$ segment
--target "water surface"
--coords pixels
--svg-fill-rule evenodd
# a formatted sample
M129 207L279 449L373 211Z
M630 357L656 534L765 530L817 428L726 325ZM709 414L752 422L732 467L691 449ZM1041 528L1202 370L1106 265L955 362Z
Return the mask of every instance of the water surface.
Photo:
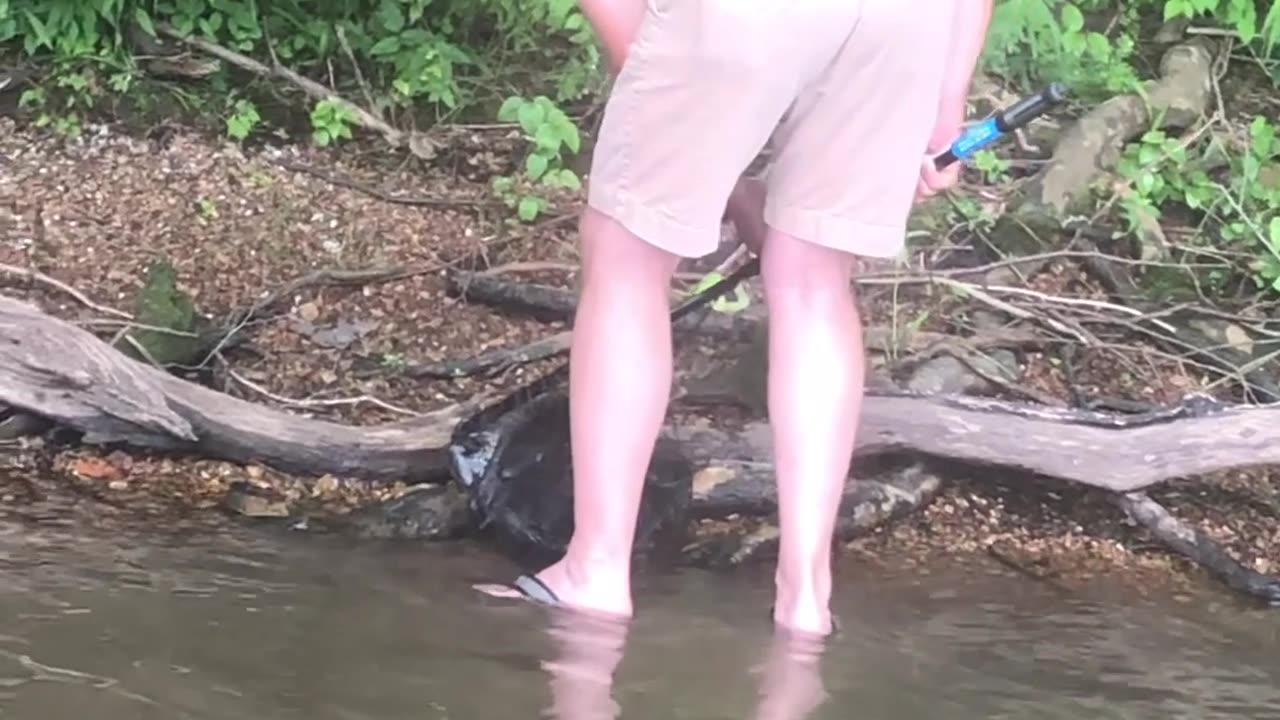
M510 566L482 548L466 545L381 544L240 528L167 533L121 528L76 517L0 508L0 717L99 720L297 718L320 720L599 718L615 716L640 719L853 718L872 720L1011 718L1280 718L1280 616L1211 592L1182 603L1100 583L1068 592L979 565L894 575L851 560L842 563L836 600L844 631L813 663L776 640L765 618L771 598L769 568L724 575L693 572L639 578L637 606L612 687L592 677L616 636L585 631L529 604L495 602L470 590L469 583L507 578Z

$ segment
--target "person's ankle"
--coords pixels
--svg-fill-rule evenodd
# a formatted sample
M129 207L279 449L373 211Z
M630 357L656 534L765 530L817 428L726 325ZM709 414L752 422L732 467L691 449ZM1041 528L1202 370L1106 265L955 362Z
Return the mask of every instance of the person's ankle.
M611 554L586 552L572 546L561 560L540 572L539 576L550 585L564 603L583 609L590 609L613 615L629 615L631 611L630 586L630 562L624 558L621 562Z
M783 626L811 633L825 634L831 631L830 601L832 590L832 581L829 567L821 564L799 570L780 565L775 577L775 620Z

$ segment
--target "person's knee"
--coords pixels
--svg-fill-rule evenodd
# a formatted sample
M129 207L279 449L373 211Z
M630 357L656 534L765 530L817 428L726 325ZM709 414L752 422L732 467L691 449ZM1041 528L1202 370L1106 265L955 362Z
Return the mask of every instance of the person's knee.
M662 284L663 293L679 261L677 256L643 239L609 216L588 206L579 218L579 229L583 284L598 281L611 284L634 283L649 286Z
M761 252L761 273L767 297L772 304L786 299L808 304L836 301L845 302L852 298L851 277L857 257L852 254L814 243L771 229Z

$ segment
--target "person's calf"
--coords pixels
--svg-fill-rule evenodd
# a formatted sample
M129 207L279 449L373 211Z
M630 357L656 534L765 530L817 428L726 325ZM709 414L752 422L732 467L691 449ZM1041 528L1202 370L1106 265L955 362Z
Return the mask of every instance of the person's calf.
M824 633L830 631L831 554L835 517L849 469L860 408L864 378L860 322L850 285L854 257L771 229L764 244L761 266L770 317L768 405L774 443L779 502L780 540L775 618L779 623L804 631Z

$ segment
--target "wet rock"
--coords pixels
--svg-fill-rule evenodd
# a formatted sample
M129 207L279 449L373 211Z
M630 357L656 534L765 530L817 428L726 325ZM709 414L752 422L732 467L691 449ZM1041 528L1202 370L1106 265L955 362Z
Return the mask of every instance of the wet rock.
M377 539L447 540L462 536L473 526L468 496L460 488L450 485L419 485L394 498L358 509L336 520L332 523L344 531L363 538Z
M38 435L51 428L54 424L43 417L23 412L5 405L0 404L0 441L11 440Z
M234 481L230 486L223 500L223 506L230 511L245 517L264 518L288 517L291 512L287 499L281 494L273 490L255 485L245 481Z
M775 556L780 535L778 527L771 522L733 518L726 522L708 522L700 524L699 537L684 548L684 559L693 566L720 569L736 567Z

